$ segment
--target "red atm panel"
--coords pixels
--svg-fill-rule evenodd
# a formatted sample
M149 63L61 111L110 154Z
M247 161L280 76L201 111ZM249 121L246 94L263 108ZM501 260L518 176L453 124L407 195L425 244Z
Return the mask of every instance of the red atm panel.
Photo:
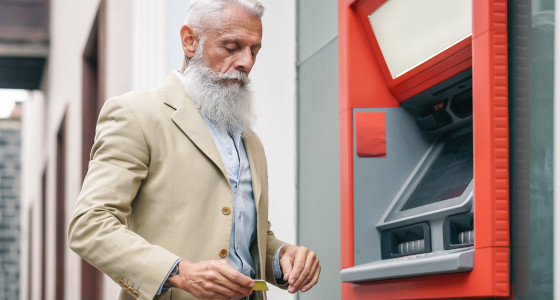
M389 279L372 279L348 280L342 283L342 299L459 299L489 297L512 298L510 285L509 212L508 127L507 0L472 0L472 36L466 39L395 79L390 74L367 18L376 9L384 4L387 0L339 0L340 125L341 159L341 250L343 271L368 264L366 250L357 248L365 236L360 227L371 227L370 232L392 229L390 217L383 216L387 222L379 222L375 230L375 221L364 222L355 214L360 214L362 192L357 186L366 182L356 170L355 159L369 159L385 164L394 154L390 145L401 128L390 121L395 115L393 110L407 105L407 101L459 74L470 72L468 76L472 95L472 114L470 118L472 134L473 180L472 179L474 204L470 210L475 240L468 249L472 255L472 268L468 271L448 272L444 274L393 276ZM358 156L355 141L357 121L356 116L369 114L387 114L385 127L387 147L384 156L364 158ZM434 116L442 105L450 105L442 102L433 108ZM430 243L423 237L412 242ZM399 247L412 243L405 241L398 243ZM400 239L397 232L391 239ZM415 224L404 222L406 228Z

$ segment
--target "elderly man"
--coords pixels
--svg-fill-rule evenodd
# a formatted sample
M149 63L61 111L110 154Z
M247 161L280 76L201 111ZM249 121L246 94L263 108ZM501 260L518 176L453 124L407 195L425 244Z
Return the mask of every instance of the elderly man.
M317 283L321 268L314 252L306 248L287 244L275 238L268 221L268 198L267 169L263 148L257 136L250 129L252 104L248 77L261 46L263 6L256 0L193 0L188 9L185 23L180 32L185 58L181 72L172 73L162 87L152 91L128 93L108 100L101 111L89 167L69 229L69 246L89 262L107 274L123 288L119 299L266 299L265 293L252 291L256 279L264 279L293 293L307 291Z

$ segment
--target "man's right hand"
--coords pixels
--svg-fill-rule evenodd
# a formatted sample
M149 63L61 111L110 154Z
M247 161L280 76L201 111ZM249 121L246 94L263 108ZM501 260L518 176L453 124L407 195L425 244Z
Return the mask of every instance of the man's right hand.
M179 261L179 274L168 278L168 282L174 287L184 290L201 299L224 299L241 298L252 294L252 288L255 284L253 279L242 274L229 265L228 261L204 261L197 263L193 263L185 260Z

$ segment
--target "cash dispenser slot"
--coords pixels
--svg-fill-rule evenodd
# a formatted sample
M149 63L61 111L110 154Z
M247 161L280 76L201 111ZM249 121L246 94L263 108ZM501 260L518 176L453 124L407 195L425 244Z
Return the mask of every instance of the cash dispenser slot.
M382 252L382 258L385 259L393 258L417 254L431 252L431 248L430 229L428 223L421 223L382 232L381 236Z
M473 213L467 213L458 215L450 216L445 219L443 227L444 233L444 247L446 250L467 247L474 245L474 240Z

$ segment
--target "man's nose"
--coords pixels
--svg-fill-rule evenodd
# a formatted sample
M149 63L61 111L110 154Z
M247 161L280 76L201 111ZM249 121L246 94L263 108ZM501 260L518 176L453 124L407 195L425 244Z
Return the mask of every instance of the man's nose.
M255 61L255 57L254 57L250 48L246 48L239 52L238 53L238 54L235 61L235 66L234 66L236 70L244 72L248 74L251 70L253 66Z

